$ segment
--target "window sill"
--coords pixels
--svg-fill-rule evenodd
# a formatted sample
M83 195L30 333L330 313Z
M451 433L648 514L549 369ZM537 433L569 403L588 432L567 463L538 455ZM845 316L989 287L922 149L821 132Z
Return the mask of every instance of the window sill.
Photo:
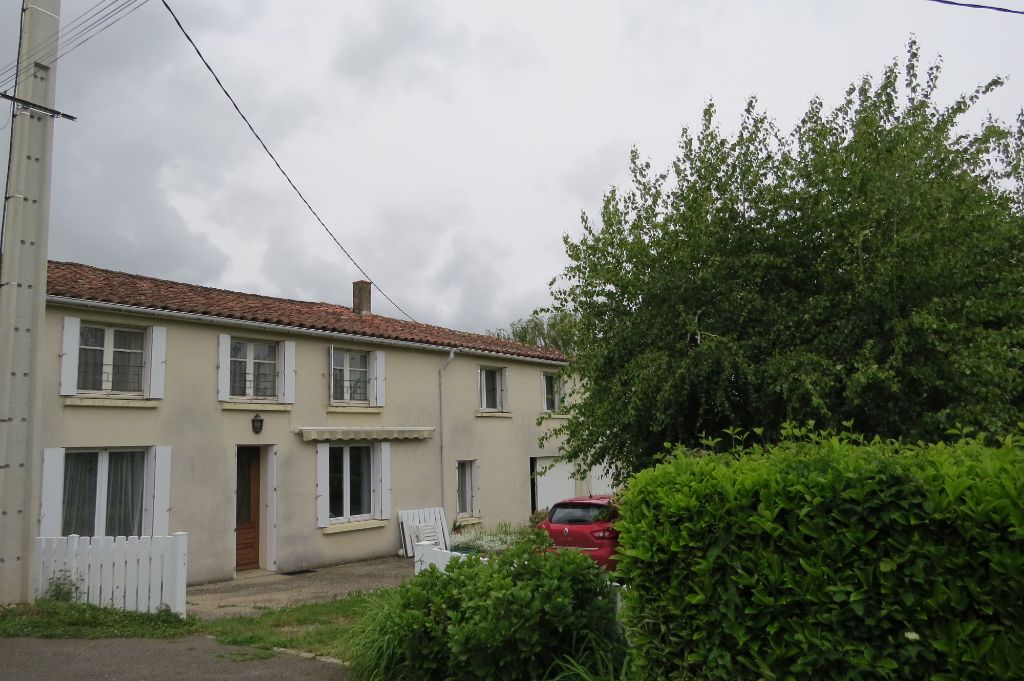
M495 418L512 418L513 414L509 412L488 410L482 410L478 409L476 413L476 417Z
M337 523L321 529L324 535L330 534L370 529L384 527L388 526L388 521L384 520L367 520L363 521Z
M155 408L159 406L160 400L140 398L90 397L65 397L63 402L64 406L100 407Z
M478 524L482 523L482 519L478 516L466 515L458 515L457 517L456 524L461 527Z
M545 420L568 420L568 415L560 413L555 413L547 411L542 411L539 415L539 417Z
M221 410L228 410L255 411L292 411L293 404L283 404L271 402L257 402L221 402Z
M340 413L363 414L381 414L385 408L381 407L373 407L365 405L350 405L334 404L327 407L327 413Z

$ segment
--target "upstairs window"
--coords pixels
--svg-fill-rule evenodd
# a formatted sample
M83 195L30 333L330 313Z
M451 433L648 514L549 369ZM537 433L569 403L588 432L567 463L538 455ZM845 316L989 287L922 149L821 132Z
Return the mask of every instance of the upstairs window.
M360 351L332 345L329 349L330 381L329 395L331 404L342 405L350 404L383 407L385 402L385 360L383 351Z
M481 410L503 412L508 411L507 368L490 367L480 366L479 371L479 406Z
M561 393L561 382L558 374L547 372L542 372L542 410L549 412L557 412L561 407L562 396Z
M230 397L276 398L278 393L277 386L277 343L258 341L239 340L232 338L230 352Z
M291 341L271 341L234 337L228 334L219 334L218 396L219 401L250 401L294 403L295 371L295 343Z
M106 397L134 397L163 398L166 345L166 328L158 326L136 328L82 321L76 317L64 317L60 374L60 394L65 396Z

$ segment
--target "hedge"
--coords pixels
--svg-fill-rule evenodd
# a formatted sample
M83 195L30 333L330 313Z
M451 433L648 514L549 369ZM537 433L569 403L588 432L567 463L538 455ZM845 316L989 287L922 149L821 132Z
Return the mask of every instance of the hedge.
M368 681L400 679L407 681L476 680L532 681L558 675L561 663L574 661L587 670L622 659L625 644L615 616L615 603L608 574L587 557L575 552L550 553L527 546L493 557L486 563L474 556L450 563L445 571L430 567L399 588L373 599L368 609L346 635L354 677Z
M629 585L625 615L631 645L630 664L637 679L1024 679L1024 450L1010 439L998 449L968 439L956 445L861 444L823 438L816 442L785 443L742 456L720 455L698 457L683 455L634 477L621 501L619 572Z

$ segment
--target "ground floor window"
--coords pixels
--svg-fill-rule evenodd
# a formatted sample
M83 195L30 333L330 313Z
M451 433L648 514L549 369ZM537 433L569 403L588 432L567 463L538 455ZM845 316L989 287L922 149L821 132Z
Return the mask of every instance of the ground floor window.
M44 450L40 536L144 536L167 534L169 503L170 447L138 447L134 448L91 448L71 449L57 448Z
M461 516L479 516L478 499L478 460L464 460L457 462L457 513Z
M326 527L332 524L374 519L388 519L390 515L390 442L345 444L335 443L321 443L317 445L317 523L319 527Z

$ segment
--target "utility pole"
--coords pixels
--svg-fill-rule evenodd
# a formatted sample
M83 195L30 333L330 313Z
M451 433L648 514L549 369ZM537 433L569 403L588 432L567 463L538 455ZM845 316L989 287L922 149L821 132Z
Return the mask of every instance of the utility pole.
M42 454L41 445L42 390L39 358L41 348L46 293L47 257L56 73L55 64L61 0L23 0L18 61L19 74L14 94L12 129L0 257L0 603L29 601L33 598L34 544L38 523L38 479Z

